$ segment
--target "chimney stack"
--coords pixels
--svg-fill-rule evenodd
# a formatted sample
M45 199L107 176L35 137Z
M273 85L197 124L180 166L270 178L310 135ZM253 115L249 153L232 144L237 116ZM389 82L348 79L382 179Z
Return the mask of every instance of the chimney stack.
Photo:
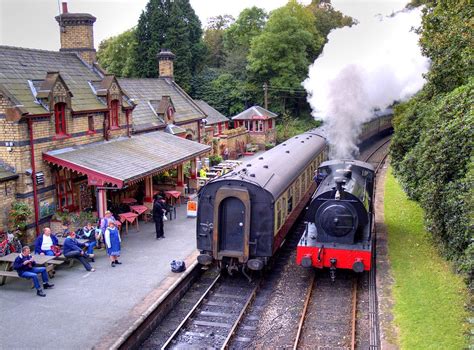
M176 56L168 49L161 49L160 53L157 56L159 69L158 70L160 79L161 78L169 78L173 79L174 75L174 66L173 62Z
M81 13L69 13L68 10L67 2L62 2L62 14L55 17L60 27L61 52L76 52L87 64L92 65L96 60L96 51L94 47L93 25L97 18L89 14Z

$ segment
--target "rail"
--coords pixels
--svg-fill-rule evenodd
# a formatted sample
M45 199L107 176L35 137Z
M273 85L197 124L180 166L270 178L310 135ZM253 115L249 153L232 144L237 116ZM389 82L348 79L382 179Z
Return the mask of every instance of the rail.
M189 312L165 343L161 348L162 350L166 349L185 325L198 308L209 294L210 294L217 282L222 278L222 274L219 274L207 289Z

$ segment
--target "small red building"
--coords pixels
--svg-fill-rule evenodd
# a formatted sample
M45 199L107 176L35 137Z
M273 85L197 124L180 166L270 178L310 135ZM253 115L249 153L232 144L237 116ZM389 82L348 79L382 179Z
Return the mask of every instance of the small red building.
M231 118L234 122L234 128L244 127L249 131L250 143L259 145L259 147L264 148L266 144L276 144L276 127L275 119L278 115L259 106L254 106Z

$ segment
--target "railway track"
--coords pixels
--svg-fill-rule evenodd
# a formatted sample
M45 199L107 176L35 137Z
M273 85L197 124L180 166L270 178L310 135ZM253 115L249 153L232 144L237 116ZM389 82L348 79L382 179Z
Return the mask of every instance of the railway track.
M340 272L337 279L334 283L326 276L321 276L320 272L314 271L309 282L293 346L295 350L300 348L337 349L356 349L358 345L357 329L359 277L348 271ZM367 277L368 301L368 311L366 311L368 322L368 329L364 329L369 342L363 346L373 349L379 349L379 336L376 286L375 282L376 266L374 252L373 257L372 268ZM387 157L390 141L389 137L378 142L373 150L363 157L364 161L372 164L375 168L377 173ZM376 236L374 235L374 247ZM361 340L359 336L359 344Z
M256 295L261 280L250 282L245 278L240 276L235 276L231 278L219 274L161 348L162 349L183 349L191 347L205 348L208 347L225 349L248 308Z
M310 279L306 294L305 302L302 311L293 347L294 350L299 349L314 348L316 343L318 349L349 349L354 350L356 346L357 304L358 277L349 272L340 273L336 281L333 282L328 276L318 276L316 270ZM336 288L337 292L333 292Z

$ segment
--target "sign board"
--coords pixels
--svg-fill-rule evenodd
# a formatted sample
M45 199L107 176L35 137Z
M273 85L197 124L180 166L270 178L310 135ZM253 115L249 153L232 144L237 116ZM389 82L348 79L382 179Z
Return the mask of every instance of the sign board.
M198 205L196 201L188 201L187 204L187 217L197 217L197 205Z

